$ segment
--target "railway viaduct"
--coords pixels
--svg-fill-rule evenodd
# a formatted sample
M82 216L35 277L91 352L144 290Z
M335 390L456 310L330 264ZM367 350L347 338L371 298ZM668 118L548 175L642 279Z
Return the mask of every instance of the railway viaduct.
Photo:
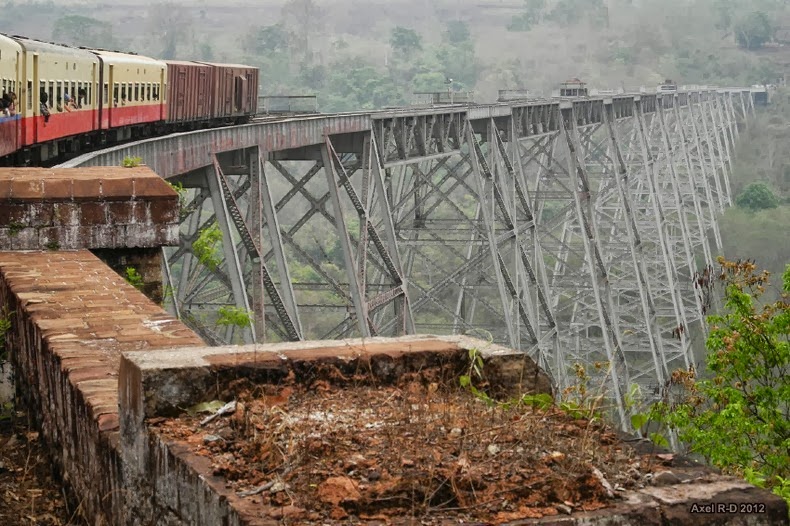
M653 392L666 382L672 370L695 364L694 335L705 335L704 315L711 306L710 273L722 246L717 218L732 202L729 177L740 126L746 126L755 101L749 88L561 100L530 100L490 105L457 105L283 119L153 139L82 156L61 166L119 166L126 157L139 157L160 176L189 190L178 248L164 251L169 309L211 344L420 334L473 334L530 354L562 390L575 380L571 363L608 363L609 385L625 419L624 392L634 382ZM192 244L201 231L215 222L222 234L223 261L214 269L198 263ZM257 313L252 328L217 331L210 313L225 304Z
M122 457L123 445L147 458L154 454L129 434L150 414L149 394L189 390L183 371L206 366L210 351L175 354L183 364L157 354L158 349L215 345L229 368L240 351L226 345L276 343L277 352L326 345L299 341L355 338L352 348L380 345L378 337L403 337L418 350L436 352L436 344L410 335L443 334L441 350L466 350L474 336L487 357L527 356L543 370L555 391L574 383L574 364L583 363L613 396L616 419L628 429L627 390L636 382L649 396L666 383L673 370L697 363L706 312L716 306L712 286L714 261L722 246L717 217L733 202L729 181L737 137L755 111L755 93L737 88L684 92L391 109L376 112L265 118L242 126L190 132L137 142L81 156L60 166L91 171L122 165L125 158L138 157L160 177L182 188L180 216L151 213L166 201L173 208L175 192L154 188L146 174L134 172L129 199L149 212L130 216L122 234L113 229L111 205L96 205L107 229L93 232L82 248L139 250L149 266L161 262L166 314L86 252L0 252L1 300L13 303L18 314L10 341L21 350L19 365L32 387L34 403L44 408L44 427L63 451L56 455L78 493L112 495L110 505L99 499L87 505L97 516L108 517L124 503L117 486L135 461ZM248 326L218 325L217 310L230 306L254 313ZM210 230L218 231L219 259L212 261L194 243ZM196 516L217 518L223 497L208 497ZM78 177L55 171L55 179L70 179L68 199L77 199ZM98 299L76 293L87 279L102 291ZM104 468L118 475L101 487L90 477ZM196 494L206 495L203 478L187 476ZM124 178L109 168L99 188L118 186L108 180ZM44 234L28 238L43 249ZM170 384L166 371L181 371ZM78 474L87 457L91 467ZM144 352L139 359L121 353ZM60 323L58 310L70 313Z

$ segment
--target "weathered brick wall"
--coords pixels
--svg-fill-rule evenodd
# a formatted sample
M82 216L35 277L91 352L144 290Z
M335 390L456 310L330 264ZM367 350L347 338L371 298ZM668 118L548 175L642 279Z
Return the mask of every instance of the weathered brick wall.
M65 169L9 168L0 169L0 250L17 250L158 247L178 244L178 194L149 168L90 167Z
M12 312L13 327L8 335L16 377L30 414L35 415L41 428L41 437L49 446L53 459L91 524L117 525L128 498L136 489L124 485L119 452L118 418L118 372L121 352L202 345L202 341L186 327L172 318L87 251L61 252L0 253L0 303Z

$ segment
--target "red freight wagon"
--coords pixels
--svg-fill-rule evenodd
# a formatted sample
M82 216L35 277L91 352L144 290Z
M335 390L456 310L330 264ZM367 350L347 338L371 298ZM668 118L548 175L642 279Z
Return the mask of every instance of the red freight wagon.
M213 66L196 62L178 61L166 61L168 69L168 111L167 122L180 123L209 120L212 116L212 107L211 103L212 95L211 83L213 78L212 74Z
M237 118L253 115L257 110L257 103L259 72L258 68L243 65L206 63L213 67L212 92L212 117L217 118Z

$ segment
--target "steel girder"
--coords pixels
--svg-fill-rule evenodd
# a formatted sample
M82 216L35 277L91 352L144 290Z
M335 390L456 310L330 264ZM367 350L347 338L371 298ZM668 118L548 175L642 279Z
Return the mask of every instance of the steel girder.
M167 252L178 313L213 343L235 337L212 326L211 310L222 304L263 311L245 338L289 340L427 332L481 334L533 355L563 389L574 383L573 364L582 363L611 390L621 424L626 425L626 394L633 381L655 393L677 367L687 367L695 361L692 343L712 300L698 285L722 245L716 217L732 202L729 179L738 126L753 108L741 92L702 92L488 108L456 108L393 113L374 118L370 132L348 139L327 134L322 144L290 156L252 150L215 155L214 166L179 177L193 193L179 248ZM202 229L216 220L223 233L225 260L216 268L207 268L195 258L192 245Z

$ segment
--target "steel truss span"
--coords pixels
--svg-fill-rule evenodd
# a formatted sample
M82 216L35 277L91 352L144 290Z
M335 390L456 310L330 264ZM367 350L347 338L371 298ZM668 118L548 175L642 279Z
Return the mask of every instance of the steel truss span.
M472 333L529 353L552 375L559 390L575 383L575 364L586 365L613 395L623 427L627 427L627 391L636 382L648 393L657 392L676 368L686 368L700 359L693 354L705 333L704 317L713 300L704 287L722 243L717 218L732 202L729 179L739 128L755 111L750 90L730 89L663 94L449 106L295 118L170 136L106 150L70 161L67 165L119 165L125 156L139 156L163 177L186 187L180 247L165 250L168 307L212 344L426 333ZM231 306L255 313L248 328L219 324L218 309ZM216 249L221 258L214 262L193 244L208 227L221 233Z

